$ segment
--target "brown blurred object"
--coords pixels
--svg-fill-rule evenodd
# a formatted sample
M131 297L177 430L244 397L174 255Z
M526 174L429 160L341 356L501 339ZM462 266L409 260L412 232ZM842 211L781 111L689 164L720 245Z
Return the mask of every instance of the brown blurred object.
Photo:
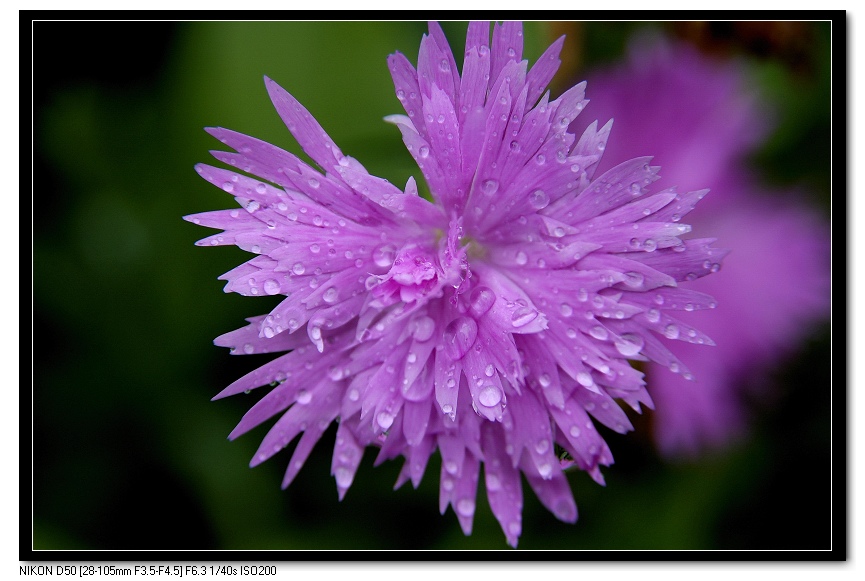
M566 37L560 57L561 63L559 71L550 84L551 96L555 97L573 85L573 77L582 66L585 35L583 22L573 21L555 21L549 23L547 30L547 45L564 35Z
M782 62L797 73L809 73L813 68L810 49L814 40L814 32L813 23L808 21L701 21L697 22L677 22L669 24L673 34L694 44L704 52L721 56L728 56L740 52L764 58L772 58Z

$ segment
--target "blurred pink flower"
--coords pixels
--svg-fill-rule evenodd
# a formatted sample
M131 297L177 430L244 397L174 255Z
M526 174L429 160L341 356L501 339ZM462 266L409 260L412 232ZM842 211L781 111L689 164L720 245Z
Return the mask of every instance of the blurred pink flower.
M687 360L696 381L690 381L653 362L646 365L647 384L656 404L654 431L658 447L667 456L694 455L708 448L720 448L743 434L749 420L743 395L765 394L772 370L798 347L821 319L828 318L830 290L828 223L794 191L767 191L748 168L744 157L756 149L770 132L774 112L750 84L742 62L713 60L687 44L640 37L632 45L625 63L588 75L591 119L614 119L615 129L629 138L609 141L605 159L626 159L651 152L663 170L661 183L675 184L685 191L697 185L709 187L712 192L688 218L696 234L718 236L717 246L731 250L719 275L682 284L717 298L717 311L693 313L695 325L712 337L718 346L709 353L679 341L669 347L681 360Z

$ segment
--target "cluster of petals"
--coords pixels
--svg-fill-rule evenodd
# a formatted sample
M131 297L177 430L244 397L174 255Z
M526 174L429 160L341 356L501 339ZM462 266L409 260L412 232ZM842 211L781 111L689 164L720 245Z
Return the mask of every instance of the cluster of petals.
M208 131L234 151L212 154L233 169L197 165L200 176L234 196L241 208L186 216L194 223L222 230L199 245L236 245L256 256L223 276L228 292L286 297L272 311L215 340L236 354L283 353L230 385L217 398L270 385L270 391L249 410L231 434L232 439L279 414L251 462L256 466L298 438L282 486L288 486L330 424L337 423L331 470L341 499L350 487L366 447L378 448L377 463L403 455L405 461L397 483L418 485L435 450L441 455L440 510L452 507L465 533L470 534L481 473L490 506L509 543L515 546L522 529L522 474L542 503L561 521L575 522L578 511L564 470L575 466L603 484L600 466L612 464L612 454L596 427L596 421L621 434L633 428L618 399L637 411L652 404L641 374L628 360L652 360L688 377L690 371L664 345L666 338L711 345L710 338L681 319L676 312L715 308L712 297L677 285L716 271L724 252L712 246L713 239L681 239L691 229L680 221L707 192L649 191L659 172L647 156L627 161L600 175L595 175L612 126L593 123L577 138L568 128L587 103L583 82L552 101L546 87L558 68L563 39L554 42L531 68L522 58L522 25L510 22L494 25L490 42L490 23L469 24L461 75L441 27L432 22L421 44L416 68L399 52L387 60L404 114L389 116L424 176L431 198L421 196L412 177L403 190L367 172L357 160L343 154L305 108L269 78L265 84L278 113L317 168L272 145L219 127Z
M710 448L719 449L739 439L748 429L750 414L746 402L766 397L779 386L772 386L771 373L784 358L797 349L819 321L828 320L830 291L830 241L828 223L805 199L804 191L770 191L751 170L746 157L767 140L778 112L758 91L743 61L711 58L687 44L653 36L639 36L631 41L626 61L590 72L594 99L587 111L595 115L615 117L617 128L630 138L611 141L607 155L626 158L652 146L656 161L664 168L663 180L687 188L711 182L714 193L688 217L695 233L708 232L735 255L718 274L685 285L716 297L720 307L711 313L694 313L691 320L719 344L708 352L680 342L669 347L677 356L687 360L696 379L693 383L655 363L646 364L647 380L657 407L653 427L658 449L668 457L693 457Z

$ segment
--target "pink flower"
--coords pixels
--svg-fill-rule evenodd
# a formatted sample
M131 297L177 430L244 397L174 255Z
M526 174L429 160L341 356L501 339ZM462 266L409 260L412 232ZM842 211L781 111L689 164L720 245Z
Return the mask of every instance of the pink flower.
M390 116L430 187L432 202L420 196L413 177L402 190L368 173L358 161L343 154L304 107L269 78L265 83L278 113L321 172L268 143L221 128L208 131L235 151L214 153L217 159L254 177L202 164L195 169L207 180L236 197L241 208L187 216L189 221L223 230L198 245L236 245L256 256L223 276L227 290L247 295L284 295L274 310L215 340L235 353L285 353L229 385L217 399L271 384L272 390L250 409L229 437L233 438L280 414L250 464L264 462L299 436L282 485L288 486L325 430L338 421L332 469L340 499L349 488L366 447L378 448L377 463L402 455L406 460L397 484L419 484L432 453L441 453L440 510L452 506L466 535L471 531L482 462L489 505L514 547L521 532L522 473L543 504L562 521L576 521L576 505L563 470L575 465L603 484L599 466L612 463L611 452L595 428L595 420L621 433L633 429L617 398L637 410L651 403L641 374L627 360L653 360L686 374L686 366L665 347L663 338L710 345L710 338L672 313L715 308L711 296L678 287L677 282L715 272L724 253L705 239L681 240L691 228L679 222L706 192L649 191L659 171L643 156L594 177L610 131L593 124L577 139L567 128L585 105L583 82L551 102L545 88L559 66L560 38L530 69L522 57L522 26L516 22L495 26L490 44L488 23L470 24L461 75L440 26L433 24L421 44L417 71L401 53L388 58L396 93L407 114Z
M697 454L706 447L723 447L746 430L748 415L742 395L765 392L770 372L784 356L793 352L818 321L829 317L829 232L824 220L794 192L767 192L747 169L744 158L766 138L775 114L750 86L742 63L712 60L685 44L642 38L633 44L626 63L591 74L593 100L589 110L602 119L615 118L615 127L630 138L610 142L607 157L628 157L651 151L664 170L664 181L686 188L701 184L712 188L712 195L689 218L696 232L710 233L732 253L719 274L687 284L688 288L711 294L719 301L717 312L694 314L693 321L719 344L710 354L682 343L670 347L677 356L687 360L697 381L689 382L660 365L647 364L648 385L657 405L655 413L655 436L660 450L669 456Z

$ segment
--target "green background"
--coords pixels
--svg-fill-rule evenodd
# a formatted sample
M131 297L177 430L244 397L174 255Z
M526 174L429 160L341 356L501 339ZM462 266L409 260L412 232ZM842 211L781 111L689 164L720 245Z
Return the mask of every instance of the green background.
M227 384L267 360L268 356L232 357L212 339L273 307L273 297L249 298L224 293L217 277L249 257L237 248L197 248L192 243L210 232L181 220L181 215L229 207L234 201L198 177L192 167L220 145L202 130L207 126L224 126L301 153L267 98L262 76L270 76L304 103L344 152L360 160L370 172L400 185L418 172L395 130L381 118L400 111L384 59L397 49L414 61L426 23L165 22L36 22L34 28L33 320L34 326L32 545L34 549L507 549L481 489L472 537L464 537L452 512L438 515L438 456L432 459L419 489L392 490L401 460L374 468L368 452L343 503L329 473L334 429L327 432L288 491L279 490L288 452L254 469L246 466L267 427L228 443L226 436L258 395L208 401ZM596 486L583 472L569 475L581 516L576 526L560 523L542 507L526 485L522 549L828 549L830 536L830 347L828 323L774 374L784 389L772 406L755 402L753 436L731 449L689 462L666 463L655 452L644 421L628 436L605 433L617 463L604 470L607 487ZM805 183L828 217L830 197L829 24L811 23L813 40L799 60L738 33L735 27L714 26L706 34L712 51L746 58L781 111L781 126L755 160L767 180L779 184ZM533 61L552 39L567 31L566 52L574 79L598 64L621 57L629 33L648 25L682 35L681 25L621 23L547 24L527 23L525 56ZM444 23L453 47L461 54L465 24Z

